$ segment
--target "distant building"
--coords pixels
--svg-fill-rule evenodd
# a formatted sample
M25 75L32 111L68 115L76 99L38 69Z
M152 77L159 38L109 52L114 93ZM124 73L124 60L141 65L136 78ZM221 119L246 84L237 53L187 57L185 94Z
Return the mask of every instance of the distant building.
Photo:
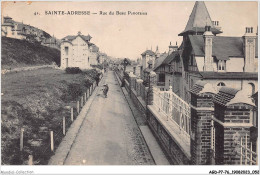
M78 67L81 69L87 69L91 68L91 65L96 65L98 64L99 54L99 48L94 44L90 42L91 38L93 38L89 35L86 36L81 34L81 32L78 32L78 35L70 35L63 38L61 44L61 68L66 69L64 68L71 67Z
M53 36L52 38L47 38L42 41L42 45L49 47L55 48L60 50L60 47L61 41Z
M3 21L1 27L1 35L6 37L18 39L23 39L32 42L38 42L42 44L43 45L54 48L59 49L60 45L60 41L53 36L52 38L49 34L42 30L32 26L25 24L22 22L18 22L13 20L11 17L5 16L4 18L3 16Z
M151 50L147 50L141 54L142 58L142 63L140 71L141 73L141 78L144 79L146 78L144 78L145 76L145 72L148 73L150 72L148 71L151 71L154 66L156 57L155 53ZM149 65L148 63L149 61Z
M169 49L168 53L164 53L160 55L160 57L156 59L156 63L157 63L153 70L156 72L157 76L157 86L162 90L168 90L169 88L169 86L173 86L173 82L172 74L173 72L171 64L174 58L178 56L179 58L179 51L176 50L178 49L177 42L175 46L171 45L171 43L170 41Z
M14 21L13 21L11 17L5 16L4 18L3 16L3 21L1 27L1 35L4 36L17 39L26 39L26 35L27 35L26 29L22 23L18 23Z

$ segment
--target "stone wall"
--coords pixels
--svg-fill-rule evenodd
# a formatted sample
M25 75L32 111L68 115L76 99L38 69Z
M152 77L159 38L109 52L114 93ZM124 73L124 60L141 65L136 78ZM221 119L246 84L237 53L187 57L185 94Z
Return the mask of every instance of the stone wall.
M170 133L172 133L166 125L161 122L160 118L153 109L148 106L147 115L147 119L148 125L151 130L153 134L156 138L157 140L171 164L176 165L189 165L190 163L190 159L189 155L187 155L181 146L175 139L173 135Z

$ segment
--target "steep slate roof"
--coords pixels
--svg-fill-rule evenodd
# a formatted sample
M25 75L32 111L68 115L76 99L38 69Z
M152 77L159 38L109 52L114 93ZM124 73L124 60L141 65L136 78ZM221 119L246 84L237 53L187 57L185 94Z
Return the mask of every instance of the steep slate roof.
M231 37L217 36L213 36L212 51L212 56L216 58L218 60L229 60L229 57L244 57L243 46L243 41L242 37ZM189 35L189 39L194 52L195 56L203 56L205 55L204 50L205 46L204 43L204 39L202 35ZM256 53L256 56L258 56L258 39L256 39L256 45L255 49Z
M169 55L166 56L164 60L163 60L161 64L157 65L158 66L153 69L155 70L161 66L167 65L171 63L173 60L178 59L180 58L179 51L175 51L173 52Z
M202 92L202 90L207 82L205 81L197 81L195 84L195 86L194 84L190 90L190 92L197 95L201 90Z
M205 79L245 79L249 80L250 79L254 79L254 80L258 79L258 73L256 72L199 72L200 75Z
M142 56L145 55L149 55L152 56L156 54L151 50L147 50L141 54Z
M86 42L90 41L91 37L92 38L90 35L84 36L86 35L69 35L61 39L63 40L67 40L72 41L73 40L78 36L79 36Z
M155 65L153 70L155 70L159 67L160 67L162 63L168 55L167 53L163 53L163 55L162 53L160 57L156 59Z
M180 57L179 52L180 51L175 51L173 52L163 61L162 65L168 65L169 64L174 60Z
M194 7L190 16L187 24L184 31L179 34L179 36L182 36L187 33L193 33L200 32L200 33L205 31L205 26L211 26L213 35L214 34L217 34L222 33L221 31L215 28L213 24L207 9L205 3L202 1L196 1Z
M214 100L213 98L213 102L217 103L221 105L225 105L224 106L233 99L239 90L237 89L226 87L222 87L221 89L220 87L219 93L215 95Z
M90 44L92 47L92 52L98 52L99 50L99 46L98 48L95 44L91 43Z

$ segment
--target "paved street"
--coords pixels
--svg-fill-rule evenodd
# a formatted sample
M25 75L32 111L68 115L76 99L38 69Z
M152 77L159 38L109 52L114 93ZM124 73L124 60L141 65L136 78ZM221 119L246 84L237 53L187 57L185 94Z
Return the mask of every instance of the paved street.
M140 131L134 119L131 111L113 72L109 71L107 75L104 76L103 82L101 82L97 90L98 91L89 109L85 115L86 115L78 134L64 163L64 164L69 165L128 165L155 164ZM104 98L102 91L102 85L107 83L109 87L108 98Z

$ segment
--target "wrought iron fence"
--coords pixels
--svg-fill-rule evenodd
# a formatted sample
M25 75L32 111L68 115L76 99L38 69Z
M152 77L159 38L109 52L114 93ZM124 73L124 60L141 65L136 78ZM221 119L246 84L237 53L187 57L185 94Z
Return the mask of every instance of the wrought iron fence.
M184 135L185 134L190 139L191 127L190 109L190 105L183 100L173 92L171 91L171 87L169 91L160 91L157 87L153 87L154 97L153 102L154 106L159 110L157 111L164 113L167 118L167 121L172 122L177 125Z
M253 151L252 146L252 142L250 142L250 146L248 146L248 141L247 143L248 137L247 133L243 142L243 140L242 136L238 145L240 149L240 152L238 153L240 156L240 165L258 165L258 140L257 138L256 145L256 152Z

